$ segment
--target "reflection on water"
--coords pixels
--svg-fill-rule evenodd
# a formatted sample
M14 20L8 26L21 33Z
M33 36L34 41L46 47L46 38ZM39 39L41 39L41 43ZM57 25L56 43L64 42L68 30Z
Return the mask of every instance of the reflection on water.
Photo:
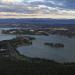
M30 35L28 36L32 36L36 38L36 40L34 40L32 45L30 46L22 46L17 48L20 52L21 53L27 56L35 58L35 57L38 58L42 58L49 59L61 62L75 62L75 38L70 38L62 36L53 35L47 36L41 36L37 35L39 36L34 35ZM60 43L64 43L65 47L63 48L52 48L48 46L43 45L45 44L43 43L48 42Z

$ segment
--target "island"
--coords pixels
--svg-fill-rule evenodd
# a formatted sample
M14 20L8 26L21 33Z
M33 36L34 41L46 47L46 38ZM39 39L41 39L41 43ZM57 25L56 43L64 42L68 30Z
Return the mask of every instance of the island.
M2 34L12 34L17 35L18 34L22 35L20 34L27 35L41 35L48 36L50 34L46 31L37 29L36 30L34 29L11 29L7 30L2 30Z
M6 57L10 57L21 58L22 56L22 60L24 56L20 54L17 50L18 45L19 46L23 46L24 44L24 46L28 45L32 45L32 40L36 39L35 38L28 36L16 36L18 37L8 40L6 40L0 41L0 56Z
M16 34L22 35L20 34L25 35L40 35L49 36L50 34L55 35L66 36L70 38L75 37L75 27L74 26L70 27L72 26L63 26L65 27L61 26L50 26L50 25L46 27L45 26L41 26L31 25L31 27L28 27L27 25L27 28L25 24L24 28L18 28L14 29L16 28L5 30L1 30L1 33L4 34L9 34L18 35Z
M43 44L51 47L54 48L63 48L64 46L64 44L62 43L45 43Z

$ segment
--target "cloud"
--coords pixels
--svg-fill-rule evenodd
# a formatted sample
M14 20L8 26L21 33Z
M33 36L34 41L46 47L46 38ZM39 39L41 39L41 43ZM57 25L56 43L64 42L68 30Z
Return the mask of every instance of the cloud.
M45 17L48 17L49 14L49 17L52 17L52 15L55 17L57 15L61 17L66 17L64 16L68 17L69 15L70 18L75 17L75 1L73 0L0 0L0 15L5 16L14 16L23 17L28 16L28 17L30 16L24 14L29 14L31 17L31 15L35 15L36 13L36 16L40 14L41 15L45 15L44 16ZM9 13L10 11L10 15ZM41 16L42 18L43 16ZM45 16L46 15L48 16Z
M19 3L23 1L24 0L1 0L0 2L4 4L10 4Z

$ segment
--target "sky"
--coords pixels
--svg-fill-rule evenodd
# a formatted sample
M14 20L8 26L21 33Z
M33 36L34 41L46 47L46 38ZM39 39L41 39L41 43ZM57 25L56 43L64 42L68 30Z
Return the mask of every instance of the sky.
M75 0L0 0L0 18L62 18L71 19L75 19Z

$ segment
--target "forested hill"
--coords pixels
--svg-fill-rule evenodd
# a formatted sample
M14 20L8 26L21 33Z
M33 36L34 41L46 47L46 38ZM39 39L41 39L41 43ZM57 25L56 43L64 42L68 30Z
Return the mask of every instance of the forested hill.
M0 23L22 23L31 24L40 25L38 24L44 25L42 24L49 25L71 25L69 24L74 25L75 23L75 19L34 19L36 18L30 19L31 18L27 19L0 19Z

